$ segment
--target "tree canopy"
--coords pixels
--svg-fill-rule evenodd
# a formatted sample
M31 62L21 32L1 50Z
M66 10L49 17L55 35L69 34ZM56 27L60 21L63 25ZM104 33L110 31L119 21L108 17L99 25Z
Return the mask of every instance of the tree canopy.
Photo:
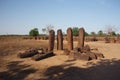
M79 28L77 27L73 27L72 30L73 36L78 36L79 32Z
M98 33L99 36L103 36L104 34L102 30L99 30Z
M85 36L89 36L89 33L85 32Z
M31 29L29 33L30 36L38 36L39 34L38 28L33 28L35 29Z
M89 33L93 36L95 36L97 34L94 32Z

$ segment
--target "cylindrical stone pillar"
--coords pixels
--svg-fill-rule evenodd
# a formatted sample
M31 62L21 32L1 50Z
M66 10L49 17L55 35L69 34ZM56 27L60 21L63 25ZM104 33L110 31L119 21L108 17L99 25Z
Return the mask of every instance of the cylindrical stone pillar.
M73 29L69 28L67 30L67 40L68 46L68 50L73 50L73 37L72 30Z
M57 50L63 50L63 37L62 30L60 29L58 30L57 31Z
M49 51L53 51L54 47L55 34L54 30L50 30L49 33L49 44L48 49Z
M78 47L82 49L84 46L84 44L85 32L84 28L80 28L79 30L78 43Z

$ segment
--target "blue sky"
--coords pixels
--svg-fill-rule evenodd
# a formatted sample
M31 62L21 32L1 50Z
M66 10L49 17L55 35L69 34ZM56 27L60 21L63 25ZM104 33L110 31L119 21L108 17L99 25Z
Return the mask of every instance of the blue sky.
M0 0L0 35L5 34L28 34L31 29L36 27L37 28L38 28L40 33L42 33L41 29L47 25L50 24L54 26L55 31L58 29L62 29L63 32L66 32L66 29L69 27L84 27L86 31L90 33L90 32L95 31L93 32L98 32L99 30L103 30L103 32L106 28L106 25L111 25L116 27L114 28L119 28L115 30L120 33L120 5L120 0Z

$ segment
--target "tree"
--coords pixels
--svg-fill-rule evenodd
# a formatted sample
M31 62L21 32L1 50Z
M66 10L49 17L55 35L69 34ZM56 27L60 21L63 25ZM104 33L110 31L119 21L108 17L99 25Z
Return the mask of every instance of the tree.
M114 33L118 30L115 25L106 25L106 31L107 35L112 36L116 36L116 33Z
M53 25L49 24L47 25L45 26L47 27L42 28L42 32L45 33L46 31L46 34L49 34L49 31L53 29L55 27Z
M93 36L95 36L97 34L94 32L89 33Z
M38 36L39 34L38 28L33 28L35 29L31 29L29 33L30 36Z
M46 28L42 28L43 34L46 30Z
M89 36L90 35L86 32L85 31L85 36Z
M112 36L116 36L116 35L115 31L112 31L111 34Z
M118 34L117 32L116 36L120 36L119 32Z
M104 34L102 30L99 30L98 33L99 36L103 36L103 34Z
M49 24L50 25L46 25L46 33L48 34L50 30L51 30L55 27L53 25Z
M45 33L46 32L46 28L42 28L42 32Z
M79 28L77 27L73 27L72 30L73 36L78 36L79 32Z

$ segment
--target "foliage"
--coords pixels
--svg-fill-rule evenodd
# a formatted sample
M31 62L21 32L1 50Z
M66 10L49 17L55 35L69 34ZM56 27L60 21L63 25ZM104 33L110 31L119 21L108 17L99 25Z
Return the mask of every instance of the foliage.
M85 36L89 36L89 33L85 32Z
M118 30L115 25L106 25L106 33L110 36L116 36L117 35L116 32Z
M93 36L95 36L97 34L94 32L89 33Z
M102 30L99 30L98 33L99 36L103 36L104 34Z
M35 29L31 29L29 33L30 36L38 36L39 34L38 28L33 28Z
M116 36L116 35L115 31L112 31L111 34L112 36Z
M78 36L79 32L79 28L77 27L73 27L72 30L73 36Z

